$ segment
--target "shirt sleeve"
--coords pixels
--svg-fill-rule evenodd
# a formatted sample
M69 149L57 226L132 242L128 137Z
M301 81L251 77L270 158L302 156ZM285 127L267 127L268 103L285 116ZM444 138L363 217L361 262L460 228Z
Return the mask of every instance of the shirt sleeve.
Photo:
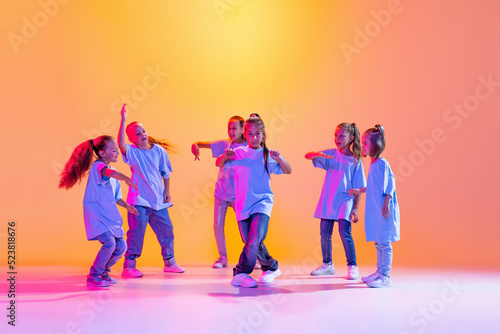
M317 168L320 168L326 170L329 168L330 160L322 157L318 157L313 159L312 160L313 166ZM333 150L328 149L326 150L319 151L322 153L324 153L328 155L333 155Z
M111 178L103 175L102 176L102 172L103 170L108 168L108 166L102 162L101 161L97 161L96 164L98 176L99 184L101 184L106 182Z
M352 188L358 189L366 187L366 182L363 165L361 161L359 159L355 164L352 181Z
M389 195L394 196L394 193L396 188L395 181L395 177L392 171L388 162L384 161L384 195Z
M215 158L217 158L224 153L225 150L228 146L227 140L220 140L216 141L210 142L210 147L212 152L212 156Z
M132 153L132 147L128 144L126 144L126 154L123 154L122 152L122 157L125 164L129 165L132 163L130 161Z
M284 173L281 167L278 162L271 157L269 153L268 160L268 169L270 174L275 174L279 175Z
M168 154L163 148L159 147L161 151L161 155L159 163L159 170L161 175L164 179L168 179L169 178L172 171L172 166L168 156Z
M114 193L115 201L117 202L121 199L122 199L121 185L119 181L117 179L115 183L116 184L115 195Z

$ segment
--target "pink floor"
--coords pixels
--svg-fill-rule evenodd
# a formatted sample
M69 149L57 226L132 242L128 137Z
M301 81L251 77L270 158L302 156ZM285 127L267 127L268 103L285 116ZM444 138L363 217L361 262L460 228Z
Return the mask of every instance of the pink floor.
M330 277L313 277L308 275L309 268L281 264L282 275L271 285L252 289L236 288L229 284L232 271L229 267L216 270L206 266L187 266L185 274L165 274L160 267L142 267L145 277L137 279L122 279L117 272L111 273L119 280L117 285L105 289L90 288L85 285L86 267L24 267L19 269L16 284L16 327L8 326L8 284L2 279L0 301L2 311L0 333L222 333L395 333L399 334L418 333L500 333L500 323L497 319L500 312L500 272L396 268L392 272L393 288L373 289L358 281L345 280L346 268L337 268L337 274ZM371 273L374 268L361 268L364 275ZM260 272L253 272L257 278Z

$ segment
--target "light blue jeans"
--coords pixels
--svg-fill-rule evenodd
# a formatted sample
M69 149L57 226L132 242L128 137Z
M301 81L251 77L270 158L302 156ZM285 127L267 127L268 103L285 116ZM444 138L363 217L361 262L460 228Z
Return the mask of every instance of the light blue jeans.
M351 233L351 223L348 221L343 219L339 219L338 222L340 238L341 238L344 248L348 265L357 265L356 260L356 256L354 244L353 239ZM332 236L334 224L335 220L321 219L320 227L321 241L322 254L323 258L323 263L332 264Z
M227 257L227 253L225 237L225 219L228 207L232 207L234 211L234 201L230 202L214 197L214 233L219 255L221 256Z
M390 277L390 272L392 264L393 253L392 244L391 242L387 242L383 243L379 242L375 242L375 246L377 250L377 271L381 274L385 276Z
M174 251L174 241L173 226L169 217L168 208L157 210L147 207L135 205L135 207L140 214L137 216L129 212L128 219L129 230L127 232L127 251L125 255L124 267L135 267L135 262L142 252L146 227L148 222L155 234L161 247L161 253L166 266L175 264Z
M269 221L270 217L261 213L254 213L248 218L238 222L241 237L245 243L245 245L239 259L239 262L233 270L233 276L242 273L250 274L253 270L258 259L262 267L262 271L268 271L266 270L276 271L278 268L278 261L272 258L264 244L265 239L267 234Z
M123 237L117 238L110 232L106 232L96 237L97 239L102 245L90 270L90 276L97 276L108 275L110 269L122 256L125 253L127 245Z

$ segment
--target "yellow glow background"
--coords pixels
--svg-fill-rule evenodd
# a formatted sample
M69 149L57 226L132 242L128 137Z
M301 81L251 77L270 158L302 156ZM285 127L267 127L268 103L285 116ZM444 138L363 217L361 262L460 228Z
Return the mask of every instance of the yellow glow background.
M305 272L320 263L319 222L313 216L325 174L303 158L305 152L333 147L333 133L338 122L356 122L362 131L380 122L386 129L388 144L384 155L399 176L398 190L401 212L401 241L395 244L394 266L475 266L498 267L500 261L495 248L500 230L498 222L498 183L495 172L499 159L496 151L500 86L492 86L492 92L472 111L446 122L446 110L474 95L480 77L500 81L498 36L500 4L490 1L372 1L366 2L265 0L243 1L82 1L29 0L9 3L1 15L1 60L2 143L0 223L0 243L5 246L8 220L17 221L19 265L91 265L100 244L85 240L82 211L85 182L69 191L57 190L58 172L75 146L87 139L102 134L117 135L120 102L129 102L129 121L139 120L153 137L167 138L178 146L180 152L170 155L174 169L171 185L174 207L169 210L174 224L176 260L181 264L210 265L217 255L212 226L214 176L217 171L209 150L202 150L201 161L195 162L189 148L194 141L225 139L228 118L258 112L266 122L270 147L280 151L292 165L293 175L272 176L275 203L266 245L277 260L303 265ZM375 266L375 248L364 240L363 209L360 222L352 227L359 264ZM230 263L236 263L242 247L233 211L227 215L226 230ZM149 227L139 265L162 265L159 245ZM347 58L340 45L356 46L357 29L370 29L371 38ZM346 259L338 235L334 230L334 263L342 266ZM373 15L392 6L398 8L382 26ZM429 144L435 129L441 129L440 143ZM213 4L225 3L229 9L220 16ZM128 167L121 161L113 166L130 175ZM146 76L156 70L162 73L157 81ZM414 162L410 169L404 167L412 158ZM423 149L416 142L430 145ZM369 163L364 159L366 176Z

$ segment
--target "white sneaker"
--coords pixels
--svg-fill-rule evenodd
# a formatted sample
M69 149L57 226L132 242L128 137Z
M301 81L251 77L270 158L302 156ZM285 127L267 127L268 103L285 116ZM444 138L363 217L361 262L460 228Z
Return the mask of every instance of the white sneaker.
M226 256L222 256L217 259L219 260L216 260L212 267L215 268L220 268L227 267L228 265L228 260Z
M374 288L378 288L391 287L391 281L390 277L385 276L381 274L380 274L373 280L367 283L368 286Z
M249 275L244 273L241 273L234 276L231 282L231 285L236 286L240 286L244 288L251 288L256 287L258 286L258 282L250 276Z
M185 272L185 270L182 266L181 268L177 263L173 263L175 264L169 266L165 266L163 270L164 272L177 273L181 273Z
M359 278L359 270L357 266L353 265L349 265L348 267L348 271L347 278L349 280L355 280Z
M269 270L267 271L263 271L260 277L258 282L262 284L271 284L275 278L279 277L281 274L281 273L280 269L278 269L274 271Z
M310 274L313 276L331 275L335 274L334 264L329 264L323 263L323 264L311 272Z
M127 267L123 269L122 273L122 277L135 278L143 276L143 273L139 270L135 268L131 267Z
M378 271L376 272L371 274L367 276L361 278L362 281L366 283L370 282L374 280L378 277L379 274Z

